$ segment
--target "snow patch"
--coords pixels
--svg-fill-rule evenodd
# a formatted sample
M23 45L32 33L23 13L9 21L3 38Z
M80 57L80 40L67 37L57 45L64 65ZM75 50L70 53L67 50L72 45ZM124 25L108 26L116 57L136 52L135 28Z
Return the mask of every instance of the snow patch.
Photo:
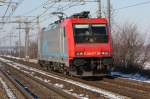
M71 92L70 91L70 90L63 89L64 87L64 85L62 84L57 83L53 84L49 82L51 81L44 79L40 78L42 77L34 76L36 78L49 84L50 85L54 86L61 89L65 92L74 96L78 99L89 99L87 98L86 97L89 95L85 95L86 96L85 98L84 95L85 94L79 94L79 95L75 93ZM73 91L73 90L72 89L72 91Z
M51 80L44 79L40 77L36 76L33 77L37 79L38 79L46 83L49 83L50 81ZM32 75L31 74L31 76L32 76Z
M19 60L27 61L25 58L21 58L8 55L4 55L2 56L6 57ZM36 63L38 63L38 60L36 59L29 59L29 62Z
M53 85L56 85L54 86L61 88L61 89L65 87L63 86L65 85L57 83Z
M133 80L143 82L150 83L150 79L147 78L142 76L141 75L137 73L138 74L126 74L119 72L111 72L111 75L114 76L120 76L124 78L125 79Z
M146 70L150 70L150 62L146 62L144 65L144 69Z
M16 99L16 98L12 91L8 88L7 84L3 81L1 77L0 76L0 81L3 87L4 88L6 93L9 98L10 99Z

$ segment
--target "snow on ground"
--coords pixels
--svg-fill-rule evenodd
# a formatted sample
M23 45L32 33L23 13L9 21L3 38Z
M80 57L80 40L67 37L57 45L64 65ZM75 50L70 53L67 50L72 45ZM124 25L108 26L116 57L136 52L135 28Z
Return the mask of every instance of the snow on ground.
M24 60L24 58L21 58L8 55L4 55L4 57L13 58L13 59Z
M1 77L0 78L0 82L2 85L6 93L9 98L10 99L16 99L16 98L12 91L10 91L12 90L8 88L7 84L3 81Z
M2 56L6 57L19 60L27 61L25 58L21 58L8 55L4 55ZM29 62L36 63L38 63L38 60L36 59L29 59Z
M137 73L138 74L126 74L119 72L112 72L111 75L114 76L120 76L125 78L126 79L134 80L143 82L150 83L150 79L142 76L141 75Z
M36 63L38 63L38 60L36 59L29 59L29 62Z
M25 65L21 64L8 60L4 59L5 58L0 58L0 60L7 63L8 65L12 66L17 69L23 68L31 71L37 72L43 75L54 78L55 79L57 79L65 82L70 83L72 84L88 90L101 94L110 99L125 99L129 97L122 96L118 94L110 92L106 90L105 90L92 86L79 82L71 80L66 78L64 79L65 78L60 78L59 76L46 72L35 68L29 67ZM65 91L69 93L71 92L67 91ZM86 99L86 98L87 97L83 98ZM73 95L75 95L74 93Z
M144 68L144 69L148 70L146 69L150 70L150 62L147 62L143 65L145 65Z
M65 92L74 96L78 99L89 99L88 96L89 95L80 94L74 93L72 89L72 91L65 89L64 90L64 85L59 83L54 83L56 84L51 83L51 81L50 80L41 78L42 77L34 76L34 75L29 73L30 75L37 79L49 84L53 86L61 89ZM23 70L22 69L23 72L28 74L28 72Z

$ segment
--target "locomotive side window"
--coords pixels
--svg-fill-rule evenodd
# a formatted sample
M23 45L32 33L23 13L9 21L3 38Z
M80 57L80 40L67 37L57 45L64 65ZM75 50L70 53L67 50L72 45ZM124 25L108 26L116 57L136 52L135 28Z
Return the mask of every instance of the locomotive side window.
M64 26L63 31L64 37L66 37L66 33L65 28Z
M74 27L74 38L76 43L106 43L108 42L108 38L106 30L106 25L100 24L75 24Z

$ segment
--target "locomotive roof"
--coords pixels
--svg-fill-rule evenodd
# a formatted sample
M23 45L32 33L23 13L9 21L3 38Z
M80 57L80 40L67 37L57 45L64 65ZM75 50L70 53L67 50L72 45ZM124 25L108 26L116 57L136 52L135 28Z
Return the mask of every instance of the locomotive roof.
M107 23L107 19L105 18L67 18L69 19L64 19L63 23L64 22L70 21L72 23L103 23L103 24Z
M108 22L106 18L66 18L68 19L64 19L60 21L59 19L59 21L55 21L55 22L51 24L50 23L48 27L43 29L45 31L56 27L60 25L61 24L73 23L73 24L77 23L81 24L88 23L99 23L106 24Z

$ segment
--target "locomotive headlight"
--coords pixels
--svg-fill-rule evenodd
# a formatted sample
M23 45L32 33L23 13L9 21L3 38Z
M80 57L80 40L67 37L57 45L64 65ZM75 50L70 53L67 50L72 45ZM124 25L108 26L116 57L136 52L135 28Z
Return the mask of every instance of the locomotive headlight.
M80 52L76 52L76 55L80 55Z
M78 55L84 55L84 52L76 52L76 55L80 56Z
M87 52L84 52L84 55L87 55Z
M101 52L102 55L106 54L104 53L106 52Z
M109 52L101 52L102 55L109 55L111 53Z
M101 52L97 52L97 55L101 55Z
M107 54L108 56L109 52L105 52L104 52L106 56Z
M82 52L80 52L80 55L84 55L84 53Z

